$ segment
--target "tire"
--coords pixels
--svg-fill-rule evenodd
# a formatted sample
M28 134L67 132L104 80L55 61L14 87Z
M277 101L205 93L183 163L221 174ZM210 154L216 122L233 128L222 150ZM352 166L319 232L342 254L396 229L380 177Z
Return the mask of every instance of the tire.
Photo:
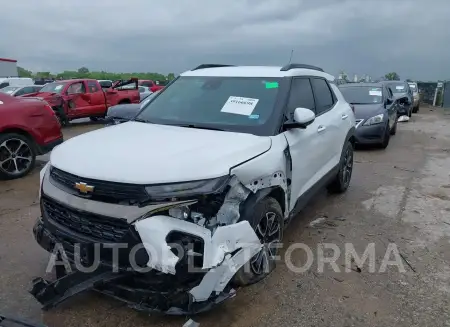
M393 127L390 132L391 135L395 135L397 130L397 128L398 118L397 118Z
M384 135L382 143L381 142L380 146L382 149L386 149L388 147L390 140L390 136L391 134L389 130L389 123L388 123L385 129L385 135Z
M408 117L411 117L412 116L412 112L413 110L411 107L408 112Z
M100 119L97 117L89 117L91 121L96 122Z
M414 107L412 112L414 113L418 113L419 111L419 105L416 105L418 106Z
M281 242L283 236L284 224L284 219L282 209L278 201L271 197L265 197L256 204L249 217L242 217L241 221L243 220L247 220L253 228L264 245L263 249L236 272L233 279L233 283L237 286L247 286L255 283L267 277L272 272L275 267L275 258L271 259L270 255L275 256L277 251L273 249L271 253L269 244L275 244ZM269 221L272 221L272 231L274 231L277 227L278 231L270 237L262 235L262 231ZM258 266L259 261L264 267ZM276 241L271 238L276 239Z
M353 150L354 152L353 144L348 140L343 149L339 166L339 171L335 177L327 187L328 191L332 193L338 194L346 192L349 186L352 174L353 168Z
M0 179L13 179L20 178L26 175L34 168L36 157L35 145L29 138L23 135L14 133L7 133L5 134L0 134L0 162L4 162L0 166Z

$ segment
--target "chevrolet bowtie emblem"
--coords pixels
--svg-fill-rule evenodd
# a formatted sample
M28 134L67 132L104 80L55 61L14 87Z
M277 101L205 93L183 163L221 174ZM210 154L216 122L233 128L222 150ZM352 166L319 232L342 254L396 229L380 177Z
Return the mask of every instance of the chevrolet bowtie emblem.
M85 194L90 193L94 191L94 186L92 186L82 182L77 182L79 183L75 183L75 188L81 193Z

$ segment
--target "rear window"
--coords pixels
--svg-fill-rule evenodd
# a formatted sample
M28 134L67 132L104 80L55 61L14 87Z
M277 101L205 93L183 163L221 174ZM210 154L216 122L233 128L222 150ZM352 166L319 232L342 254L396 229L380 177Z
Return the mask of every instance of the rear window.
M11 94L18 89L19 89L19 87L7 86L5 87L1 89L0 88L0 92L8 94Z
M415 84L409 84L409 86L413 92L417 92L417 88Z
M165 86L167 85L167 81L162 81L159 80L155 81L155 84L159 86Z
M404 83L388 83L388 85L394 94L395 93L399 94L403 93L407 93L408 92L407 87L408 86Z
M382 103L382 87L355 86L353 87L341 87L340 90L344 97L347 102L353 104L365 104Z

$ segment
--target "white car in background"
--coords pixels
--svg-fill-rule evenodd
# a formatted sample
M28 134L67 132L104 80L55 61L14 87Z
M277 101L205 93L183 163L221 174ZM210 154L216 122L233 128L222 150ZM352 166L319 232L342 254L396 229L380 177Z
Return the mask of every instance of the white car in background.
M0 88L0 92L8 94L12 96L19 96L39 92L43 85L30 85L26 86L8 86L1 89Z

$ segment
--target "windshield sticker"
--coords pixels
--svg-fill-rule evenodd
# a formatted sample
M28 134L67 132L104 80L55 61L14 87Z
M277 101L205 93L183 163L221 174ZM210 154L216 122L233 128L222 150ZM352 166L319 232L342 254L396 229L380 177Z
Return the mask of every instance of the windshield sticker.
M258 114L251 114L253 115L249 115L248 118L251 119L259 119L260 115Z
M404 88L404 86L400 85L395 87L397 88L395 89L399 90L403 90Z
M55 88L55 90L59 90L64 86L62 85L57 85Z
M272 89L277 88L279 87L279 83L277 82L265 82L265 88L268 89Z
M380 90L370 90L369 93L369 95L374 96L382 96L382 91Z
M248 98L242 97L230 96L224 105L221 110L221 112L241 115L250 116L255 108L259 100L259 99Z

